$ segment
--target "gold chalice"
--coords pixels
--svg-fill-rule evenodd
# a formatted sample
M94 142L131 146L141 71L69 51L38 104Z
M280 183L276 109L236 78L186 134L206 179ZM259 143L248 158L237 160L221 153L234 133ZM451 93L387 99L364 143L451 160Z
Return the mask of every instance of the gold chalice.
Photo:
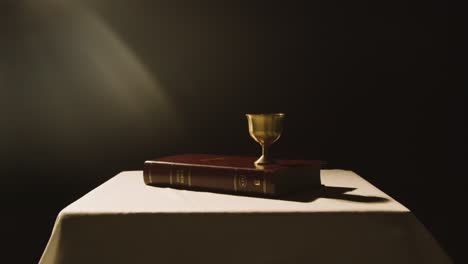
M285 114L283 113L275 113L271 114L246 114L248 122L249 129L249 133L252 138L262 146L262 155L259 159L255 161L255 165L269 164L274 163L269 154L269 147L280 138L283 130L283 121Z

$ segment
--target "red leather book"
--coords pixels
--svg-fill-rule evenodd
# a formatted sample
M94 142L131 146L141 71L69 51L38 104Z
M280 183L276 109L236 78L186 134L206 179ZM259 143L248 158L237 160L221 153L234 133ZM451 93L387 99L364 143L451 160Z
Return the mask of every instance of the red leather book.
M248 194L264 196L276 196L315 187L321 186L320 171L322 162L318 160L277 160L273 165L255 166L254 161L259 157L232 156L197 154L184 154L144 161L144 182L148 185L173 188L242 194Z

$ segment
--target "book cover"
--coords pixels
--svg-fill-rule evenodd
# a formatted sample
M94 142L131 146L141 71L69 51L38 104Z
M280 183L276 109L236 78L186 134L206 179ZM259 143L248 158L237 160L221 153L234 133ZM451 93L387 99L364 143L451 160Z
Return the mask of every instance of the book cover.
M320 175L320 169L322 164L321 160L278 160L273 164L257 166L253 163L258 157L199 154L182 154L144 161L144 182L148 185L184 189L257 195L276 196L308 188L321 186Z

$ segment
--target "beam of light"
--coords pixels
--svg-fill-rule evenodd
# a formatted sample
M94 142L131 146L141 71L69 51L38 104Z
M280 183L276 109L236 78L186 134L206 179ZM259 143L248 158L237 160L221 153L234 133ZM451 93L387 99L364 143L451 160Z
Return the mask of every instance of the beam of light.
M12 99L5 108L15 111L17 116L26 117L29 121L12 128L12 132L34 133L38 137L42 135L50 140L59 141L69 141L75 139L77 145L84 141L83 133L90 135L100 131L104 135L109 129L105 126L118 127L117 123L122 122L121 126L138 124L137 129L145 129L145 124L149 124L150 129L156 130L169 124L176 130L179 126L177 114L161 83L156 79L154 74L141 62L137 55L95 12L79 1L75 0L26 0L22 1L11 1L9 17L0 18L0 22L7 22L0 30L7 29L0 34L11 39L5 44L0 43L0 52L4 53L7 63L15 65L5 70L0 67L0 83L6 75L6 84L0 89L9 93L2 100ZM9 36L6 31L12 31L13 37Z
M7 182L43 182L42 178L24 174L25 163L35 173L54 168L57 182L68 182L78 174L68 173L70 163L76 164L77 171L89 170L94 166L103 168L116 160L143 160L156 150L172 148L178 133L183 130L170 98L150 68L145 67L132 48L96 14L80 2L67 0L3 0L0 6L0 164L8 177L2 177ZM152 57L153 62L159 60ZM9 174L22 176L13 177Z

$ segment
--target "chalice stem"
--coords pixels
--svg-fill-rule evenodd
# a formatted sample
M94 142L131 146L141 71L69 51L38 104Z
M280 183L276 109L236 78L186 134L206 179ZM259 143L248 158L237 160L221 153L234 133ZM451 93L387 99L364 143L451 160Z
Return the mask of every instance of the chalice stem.
M262 145L262 155L255 163L256 165L267 164L272 163L269 156L269 145Z
M269 161L269 157L268 152L269 154L268 150L268 146L264 145L262 145L262 153L263 161L265 162Z

